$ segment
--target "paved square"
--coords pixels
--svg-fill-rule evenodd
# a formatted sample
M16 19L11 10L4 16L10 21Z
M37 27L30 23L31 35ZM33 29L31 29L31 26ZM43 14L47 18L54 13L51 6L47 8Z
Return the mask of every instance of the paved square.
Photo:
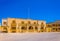
M0 41L60 41L60 33L58 32L52 32L48 33L45 32L41 33L0 33Z

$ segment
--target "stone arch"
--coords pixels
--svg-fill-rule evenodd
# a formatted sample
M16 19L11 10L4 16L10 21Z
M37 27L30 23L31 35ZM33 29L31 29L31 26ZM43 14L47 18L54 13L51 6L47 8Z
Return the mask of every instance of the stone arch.
M38 30L38 28L39 27L35 26L35 30Z
M34 32L34 30L33 26L29 26L28 31L30 32Z
M29 22L28 20L28 24L31 24L30 20Z
M11 24L11 26L16 26L16 21L14 19Z
M36 24L36 22L33 23Z
M29 26L29 30L32 30L34 28L31 26Z
M5 29L1 32L5 33L9 33L8 32L7 26L3 26L3 29Z
M24 24L24 21L21 21L21 24Z
M24 30L27 28L23 26L22 25L21 29Z
M3 24L7 26L7 22L3 22Z
M23 26L21 28L21 32L26 32L27 31L27 27Z

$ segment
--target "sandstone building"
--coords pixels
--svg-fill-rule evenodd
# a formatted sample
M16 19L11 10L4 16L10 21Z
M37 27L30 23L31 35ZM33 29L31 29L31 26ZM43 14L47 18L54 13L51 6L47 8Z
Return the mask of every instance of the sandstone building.
M24 19L12 18L8 18L6 19L2 19L2 30L1 28L2 32L9 33L20 33L33 32L45 32L46 26L46 21L36 20L28 19Z
M56 22L51 22L47 24L46 23L46 28L48 28L47 31L50 32L60 32L60 21L54 21Z

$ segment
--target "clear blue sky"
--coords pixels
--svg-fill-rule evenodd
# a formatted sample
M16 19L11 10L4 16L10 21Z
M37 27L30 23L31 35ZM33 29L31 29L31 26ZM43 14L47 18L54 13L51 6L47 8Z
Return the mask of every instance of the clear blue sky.
M48 22L52 22L56 20L60 20L60 0L0 0L0 21L1 23L1 19L4 18L10 17L17 18L28 18L28 8L30 8L30 12L29 10L30 15L30 19L42 20L46 20Z

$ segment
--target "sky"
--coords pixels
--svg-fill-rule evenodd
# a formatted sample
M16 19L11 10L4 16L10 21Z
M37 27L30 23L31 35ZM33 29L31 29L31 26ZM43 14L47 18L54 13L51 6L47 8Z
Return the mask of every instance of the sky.
M9 18L7 17L14 18L22 18L27 19L30 18L28 19L41 20L45 20L48 24L48 22L52 22L58 20L60 20L60 0L0 0L0 22L3 22L1 21L3 17L4 18ZM29 17L28 18L28 16L29 16Z

